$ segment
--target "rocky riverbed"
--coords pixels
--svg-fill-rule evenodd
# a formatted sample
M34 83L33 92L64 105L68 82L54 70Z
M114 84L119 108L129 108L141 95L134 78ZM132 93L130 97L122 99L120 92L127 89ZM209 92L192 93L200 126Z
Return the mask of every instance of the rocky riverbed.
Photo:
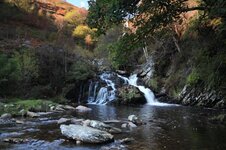
M88 105L88 107L81 106L77 108L83 108L83 111L74 109L49 113L38 113L41 115L35 118L27 117L28 118L19 117L10 119L6 117L4 120L8 119L8 122L0 122L0 145L1 149L14 149L18 150L27 149L66 149L96 150L99 149L106 150L141 149L145 150L152 149L225 149L226 145L224 141L226 137L225 117L222 115L223 111L185 107L181 106L168 106L162 107L145 105L136 107L118 106L117 107L102 105Z

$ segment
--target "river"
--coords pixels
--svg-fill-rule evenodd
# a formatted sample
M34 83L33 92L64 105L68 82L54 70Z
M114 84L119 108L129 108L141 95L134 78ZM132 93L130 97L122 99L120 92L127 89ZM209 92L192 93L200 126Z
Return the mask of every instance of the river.
M226 149L226 126L209 123L207 116L211 116L223 113L218 110L208 109L179 106L162 106L164 107L157 106L143 105L134 107L128 106L116 106L118 107L103 105L88 105L88 107L92 108L92 111L87 113L70 112L58 113L49 115L34 119L26 119L24 124L20 124L0 125L0 149L25 150L25 149L29 150L33 149L42 150L46 149L51 150L59 149L66 150L74 149L79 150L98 150L103 146L107 146L117 144L117 140L122 139L127 137L131 137L135 139L132 143L128 144L125 149L138 150L152 150L165 149L170 150L189 149ZM94 119L102 121L113 119L126 120L129 115L134 114L140 117L146 124L129 130L125 130L122 134L115 135L116 142L102 145L94 145L86 144L78 145L73 141L71 141L61 135L59 125L55 122L62 117L70 118L74 117L88 119ZM29 142L22 144L12 144L3 142L3 138L16 137L29 139Z

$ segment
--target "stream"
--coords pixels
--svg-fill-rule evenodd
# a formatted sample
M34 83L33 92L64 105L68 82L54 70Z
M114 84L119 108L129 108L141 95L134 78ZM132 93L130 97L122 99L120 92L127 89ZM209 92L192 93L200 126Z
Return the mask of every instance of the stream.
M74 149L79 150L97 150L104 146L117 145L117 140L129 137L134 138L134 141L125 146L125 149L139 150L164 149L207 149L226 149L226 130L225 126L213 124L209 122L207 116L211 116L216 115L221 112L210 109L204 109L180 106L162 106L164 107L157 106L145 105L133 107L121 106L116 107L105 105L88 105L88 107L92 108L92 111L86 113L68 112L45 115L43 115L39 118L33 119L26 119L23 124L16 124L0 125L0 149L24 150L25 149L34 150L32 149L42 150L46 149L51 150L59 149L66 150ZM55 122L62 117L70 118L74 117L88 119L93 119L102 121L114 119L125 120L130 114L134 114L140 117L146 124L127 130L123 130L123 133L115 135L115 142L109 144L99 145L82 144L78 145L73 141L71 141L61 135L59 125ZM21 138L28 139L30 140L24 144L12 144L3 142L3 138L17 137Z

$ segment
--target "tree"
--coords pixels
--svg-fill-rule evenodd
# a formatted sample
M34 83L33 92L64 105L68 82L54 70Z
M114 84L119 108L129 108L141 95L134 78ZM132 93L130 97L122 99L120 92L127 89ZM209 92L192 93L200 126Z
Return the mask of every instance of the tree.
M98 29L99 35L104 33L115 24L121 24L127 20L133 23L133 25L137 27L136 35L138 36L137 40L151 33L152 34L159 30L166 27L179 18L182 13L195 10L200 10L211 13L216 11L218 16L224 16L225 10L226 2L221 0L201 0L196 6L192 7L188 7L188 2L193 0L112 0L108 1L104 0L90 0L89 3L90 8L89 9L89 13L87 19L88 24L90 27L94 27Z
M78 10L73 10L69 12L65 15L64 19L73 26L74 26L74 27L84 23L84 22L86 18L86 14L81 12Z

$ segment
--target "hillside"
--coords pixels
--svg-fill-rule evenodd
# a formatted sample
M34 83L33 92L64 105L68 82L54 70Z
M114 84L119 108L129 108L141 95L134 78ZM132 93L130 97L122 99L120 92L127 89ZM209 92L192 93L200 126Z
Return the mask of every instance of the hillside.
M0 1L0 67L5 69L0 69L0 97L27 97L38 98L62 96L64 90L69 90L75 87L69 85L84 80L93 75L92 69L88 69L90 73L85 73L84 77L80 71L91 67L90 66L88 61L91 56L89 49L92 45L91 31L88 27L84 29L91 32L83 32L82 27L86 27L84 21L88 12L83 8L79 8L68 3L62 0L26 0L22 1L10 0ZM74 77L70 75L77 72L82 77ZM80 68L80 65L85 65L85 68ZM76 85L78 89L81 85ZM27 92L28 89L31 92Z

